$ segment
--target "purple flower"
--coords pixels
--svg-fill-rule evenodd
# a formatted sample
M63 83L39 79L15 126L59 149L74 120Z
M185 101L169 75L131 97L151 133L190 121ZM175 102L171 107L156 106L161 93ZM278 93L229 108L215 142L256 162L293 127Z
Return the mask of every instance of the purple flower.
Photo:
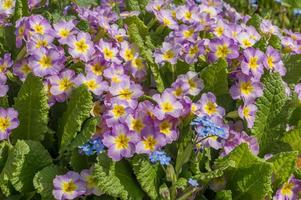
M143 95L142 87L139 85L132 82L128 79L124 79L123 81L116 83L112 83L112 84L109 90L110 92L114 97L124 101L128 103L128 106L134 109L137 105L138 104L137 99L141 96Z
M118 53L118 49L115 47L113 47L113 44L109 42L103 41L105 40L100 40L98 45L96 47L101 53L103 57L106 61L111 62L118 64L122 63L121 62L119 58L117 57Z
M121 43L121 48L119 53L122 58L123 58L125 62L131 62L138 53L137 54L138 49L135 46L131 45L126 41L125 41Z
M40 51L43 48L50 48L52 44L51 44L54 38L53 36L49 35L33 35L30 39L26 44L28 53L31 54L35 54L36 51Z
M247 104L243 106L240 106L238 110L238 111L240 118L245 119L246 119L248 126L248 128L252 128L254 124L257 108L256 105L252 104Z
M242 48L245 49L251 47L260 39L260 35L258 34L256 30L251 29L251 32L244 32L246 31L239 33L237 38Z
M183 75L179 75L181 76L177 77L181 79L188 84L188 89L187 93L190 95L194 96L198 95L203 88L204 88L204 84L202 79L200 77L199 79L198 73L190 71Z
M224 108L221 108L223 107L217 105L216 100L216 98L214 94L210 92L208 93L206 93L202 94L200 101L199 99L200 105L200 110L197 112L199 116L217 117L221 118L224 116L225 112Z
M86 183L86 191L85 195L89 195L94 194L92 195L101 196L99 195L103 194L99 189L97 186L96 181L93 177L92 174L92 170L90 169L86 169L81 171L80 175L85 183Z
M128 66L129 73L133 75L132 76L136 79L140 80L144 78L145 77L147 73L147 69L145 64L142 58L137 55L133 58Z
M91 40L91 38L90 34L83 32L79 32L76 37L74 35L70 36L67 43L69 47L69 52L73 58L78 58L85 62L89 61L94 53L95 53L94 44Z
M0 73L0 97L2 97L6 96L7 93L9 89L8 85L6 85L7 77L3 74Z
M299 199L299 194L301 191L301 180L297 179L293 176L291 176L288 181L283 184L281 188L277 190L276 194L273 198L273 200L295 200Z
M167 143L169 144L178 139L179 133L177 129L177 120L173 119L175 118L168 117L168 118L163 119L165 120L157 121L155 123L155 131L159 133L163 134L164 137L166 142Z
M264 55L263 63L267 70L278 72L281 76L284 76L286 73L286 68L285 68L283 63L281 59L281 55L279 51L270 46L268 46L266 52L265 57Z
M75 72L71 70L67 69L61 72L59 73L61 74L51 76L47 79L50 81L51 86L50 91L52 95L56 96L60 96L61 97L57 99L59 102L64 101L67 99L71 92L74 86L74 84Z
M154 54L155 59L156 63L160 64L163 63L168 62L172 64L176 64L177 62L179 50L180 49L176 47L170 43L166 42L163 42L162 47L160 50L161 51L156 51Z
M52 193L53 195L57 200L74 199L86 193L86 187L81 177L78 173L71 171L70 170L67 174L59 176L56 176L53 181L54 189Z
M253 80L248 76L244 74L237 74L238 82L230 88L230 93L233 99L243 99L245 103L251 102L255 100L258 96L259 97L263 95L263 86L260 82Z
M260 23L260 28L261 32L262 32L266 34L273 35L271 34L276 35L280 35L280 32L278 27L273 25L271 22L272 21L266 20L262 20L261 25Z
M36 76L43 77L50 75L58 74L61 69L64 68L65 57L62 53L55 49L51 49L47 50L45 49L41 49L41 50L34 53L29 59L29 63L33 68L33 72Z
M176 118L180 117L181 113L181 111L183 108L182 104L179 102L173 94L166 91L165 91L161 94L163 95L157 94L156 93L153 97L154 100L158 103L158 107L156 107L154 111L154 115L160 120L164 119L165 115L169 115Z
M163 146L165 145L164 138L165 137L161 134L156 134L154 129L150 126L148 126L143 130L141 135L141 139L136 145L136 153L141 154L139 153L144 153L149 154L159 149Z
M11 54L9 53L5 53L3 58L0 59L0 75L1 73L5 74L7 72L8 68L10 68L13 64L13 62L11 58Z
M12 130L18 127L19 126L18 113L17 111L12 108L6 108L8 109L0 108L0 140L3 140L8 138Z
M197 13L196 9L192 8L194 7L189 7L185 5L181 6L179 6L176 11L176 18L179 20L181 20L186 23L190 23L194 22L194 21L197 17Z
M66 22L65 20L62 20L53 25L55 32L55 37L57 37L59 42L62 44L68 44L68 40L70 37L78 32L75 27L74 21L71 20Z
M123 124L118 124L112 128L112 132L104 134L103 139L103 143L108 149L108 154L113 160L118 161L125 157L126 158L132 157L135 151L135 144L137 140L137 139L136 135L129 131L126 126L122 125Z
M185 41L194 42L196 41L198 37L198 33L195 26L191 26L183 25L183 24L179 26L179 29L175 30L174 34L176 37L176 42L181 42Z
M184 59L188 64L192 64L197 62L200 55L201 56L205 51L204 40L198 40L194 43L189 42L186 46L185 44L183 51L185 52L184 55L185 56Z
M37 35L35 34L41 35L50 34L48 35L53 35L53 30L50 24L43 16L39 15L33 15L29 17L29 21L30 33L33 35Z
M300 83L296 85L295 84L295 89L294 90L297 94L299 100L301 100L301 83Z
M92 73L97 76L99 76L103 75L104 70L110 66L111 65L100 57L97 57L95 58L86 64L85 72L88 73Z
M116 99L111 99L110 101L110 105L107 105L108 109L108 111L104 114L104 118L108 127L112 127L121 122L124 122L130 112L132 112L132 109L129 107L127 102L118 100Z
M248 75L252 74L258 81L264 72L262 63L264 54L261 51L254 48L248 48L243 51L244 59L241 64L241 68L243 73L247 75Z
M97 76L91 73L88 73L86 76L82 74L79 74L75 81L76 84L79 85L83 84L87 86L88 90L94 93L94 94L99 96L103 94L103 92L107 90L108 88L108 83L105 81L103 81L101 76Z
M178 28L178 24L174 18L173 17L171 11L167 10L161 10L156 13L156 16L158 20L159 21L165 26L173 30L177 29Z
M2 2L1 0L0 7L0 13L7 14L5 15L9 15L13 14L15 7L15 1L13 0L3 0Z
M211 52L210 51L209 57L211 61L214 61L220 58L227 59L234 59L238 57L239 55L239 46L236 45L233 40L227 37L222 37L220 38L216 38L211 40L209 44L209 48Z

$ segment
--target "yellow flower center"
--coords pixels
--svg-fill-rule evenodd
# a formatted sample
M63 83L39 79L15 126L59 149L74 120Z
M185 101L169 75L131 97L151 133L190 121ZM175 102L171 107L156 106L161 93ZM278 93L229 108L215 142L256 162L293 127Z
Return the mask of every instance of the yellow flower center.
M31 73L29 72L33 72L32 71L29 65L28 64L24 64L21 68L20 70L25 74L25 75Z
M13 6L13 1L11 0L3 0L2 6L4 9L5 10L11 9Z
M122 100L123 99L130 100L132 97L133 92L129 89L127 88L122 90L119 92L119 95Z
M125 134L121 134L119 135L115 138L115 142L116 148L120 150L121 149L126 149L128 148L129 140L130 142L129 136L128 138Z
M127 61L131 61L134 57L134 55L131 49L126 49L124 55L124 59Z
M221 27L217 27L215 30L216 34L218 37L222 36L224 32L224 28L220 26Z
M171 132L172 125L171 124L168 120L164 120L164 121L160 123L159 128L160 128L160 132L166 135L169 135Z
M88 88L89 90L93 90L97 89L98 86L96 81L94 80L88 80L90 81L86 81L85 84Z
M251 57L250 62L249 60L249 65L251 69L256 69L258 67L257 60L258 62L258 57L254 56L256 57Z
M112 59L114 56L114 52L108 48L104 48L103 51L104 55L106 59Z
M48 45L48 41L46 40L38 40L36 43L36 48L46 47Z
M143 122L141 121L143 120L137 119L133 119L131 123L131 129L139 133L140 133L145 126Z
M163 55L163 59L166 60L170 60L174 58L174 56L175 56L173 51L171 50L166 51Z
M98 63L94 64L91 68L91 70L94 74L99 76L102 75L105 68L105 66L101 65Z
M174 110L174 106L169 102L164 102L164 104L163 102L161 106L163 111L163 112L168 113L168 112L172 112Z
M80 52L81 53L86 53L88 51L89 47L85 40L86 39L80 39L80 40L75 42L74 44L76 51Z
M187 20L190 20L192 17L192 13L189 11L188 11L184 14L184 18Z
M176 88L174 92L173 92L175 96L179 97L180 96L183 94L183 91L181 87L177 87L179 88Z
M1 65L0 66L0 73L3 72L4 72L4 70L8 67L6 62Z
M34 24L33 30L37 33L43 35L45 33L45 29L44 26L40 25L41 24L36 24L35 26Z
M69 36L70 32L68 29L62 28L61 30L60 28L59 35L59 36L63 38L67 38Z
M292 190L294 186L294 184L288 182L284 184L281 190L281 193L285 196L289 196L293 193Z
M240 88L241 93L247 95L248 95L253 92L254 88L250 81L246 82L241 83Z
M115 118L118 118L126 114L124 106L120 105L114 105L114 106L112 111Z
M190 29L192 30L187 30L183 31L183 35L185 39L186 37L186 39L192 36L194 32L194 30Z
M166 27L167 26L171 25L171 21L167 18L163 18L163 23Z
M249 118L250 116L250 109L248 107L244 107L242 111L243 115L245 118Z
M143 69L144 67L143 60L142 59L138 57L138 58L133 59L132 62L132 66L138 69Z
M42 57L39 62L39 63L41 67L41 68L46 69L51 67L52 65L52 61L51 57L50 57L46 55L42 56Z
M219 58L226 58L231 52L231 51L228 47L228 46L224 44L225 45L219 45L217 46L216 57Z
M115 39L120 43L124 41L124 37L121 35L115 35Z
M72 179L71 181L63 183L63 192L66 193L71 193L75 191L77 188L77 186L73 181Z
M2 132L6 132L7 130L10 126L10 119L7 117L0 117L0 131Z
M157 142L153 136L149 136L143 141L144 147L146 150L154 151L155 149L155 145L156 147Z
M248 39L244 39L242 42L245 47L251 47L252 45L252 44Z
M64 91L65 91L71 88L73 85L72 81L71 81L67 78L62 78L64 79L60 80L59 85L59 90Z
M268 56L267 61L269 68L273 69L272 68L274 67L273 58L272 56Z
M192 47L191 47L189 51L189 55L192 56L194 56L197 52L198 54L199 49L197 45L196 45Z
M96 187L96 180L90 175L91 176L86 176L85 180L86 180L87 187L88 189L92 189Z
M209 115L211 115L217 112L217 107L216 103L215 103L211 101L207 102L207 103L204 107L205 112Z

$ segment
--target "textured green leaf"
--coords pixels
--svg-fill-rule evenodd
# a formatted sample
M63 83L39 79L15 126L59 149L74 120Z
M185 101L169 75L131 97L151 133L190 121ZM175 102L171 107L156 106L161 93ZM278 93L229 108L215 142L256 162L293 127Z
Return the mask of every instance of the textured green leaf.
M273 183L275 187L276 188L280 187L284 182L286 182L293 172L294 172L295 168L298 151L294 151L290 152L282 152L275 155L269 160L267 160L273 164L274 183L273 181Z
M104 154L99 154L98 161L94 168L93 175L97 183L97 186L105 193L109 195L117 198L126 199L131 199L136 200L143 199L144 195L143 191L141 189L133 178L130 169L125 160L120 161L118 162L114 162Z
M231 190L223 190L218 192L217 193L215 199L216 200L232 200L232 194Z
M127 10L132 11L144 11L147 4L148 4L149 0L126 0L125 2L127 9Z
M30 74L22 86L15 101L14 108L18 111L19 115L20 124L18 128L13 131L11 136L14 143L18 139L43 140L44 136L48 129L47 127L48 119L48 115L49 109L46 91L45 91L43 83L41 79Z
M8 152L11 150L12 146L6 141L2 141L0 144L0 172L1 172L4 166L8 156Z
M297 151L301 152L301 129L299 128L295 128L297 129L292 130L289 132L284 134L284 135L281 139L281 141L290 146L291 150Z
M209 91L212 92L216 95L223 95L228 93L228 77L227 66L228 66L226 61L222 59L221 59L216 62L204 68L201 72L201 78L203 79L205 87L205 91Z
M30 141L18 140L14 148L10 151L8 156L7 161L2 172L0 176L0 185L2 185L2 182L10 182L18 192L29 192L34 190L32 180L35 174L46 166L51 164L52 160L49 154L42 145L38 142L34 141ZM7 191L6 195L9 195L9 191Z
M44 200L54 200L54 198L52 194L53 186L53 180L57 174L58 175L59 175L61 171L58 166L52 165L51 165L44 168L40 171L35 174L33 181L34 188L36 189L37 193L39 193L41 195L41 199Z
M299 54L295 54L297 55L286 55L283 60L285 66L287 70L287 72L284 78L284 81L288 83L294 83L294 84L298 83L301 79L301 55Z
M9 107L8 99L6 95L5 97L0 97L0 107L6 108Z
M280 50L281 50L282 47L281 40L278 36L274 35L271 35L270 39L269 40L269 45L270 45L274 48Z
M14 21L16 21L22 17L27 16L28 16L29 12L28 1L26 0L16 0L15 3L15 8Z
M89 162L89 157L83 154L84 155L79 154L79 153L78 149L74 149L72 152L70 160L70 163L72 167L74 170L75 171L81 171L81 170L89 168L91 166Z
M96 127L98 123L98 118L93 118L89 119L85 122L81 131L75 138L71 145L72 148L77 148L77 147L82 145L88 142L95 133L96 131Z
M165 89L164 82L160 71L158 65L154 62L152 50L154 47L151 42L149 36L148 28L145 26L144 22L139 19L138 17L134 16L135 17L130 17L125 20L125 22L128 26L128 32L130 40L139 48L142 56L147 62L150 69L154 77L154 79L157 85L157 89L161 92Z
M226 165L229 161L233 161L236 163L236 167L227 169L225 173L227 185L225 189L233 191L232 192L233 199L243 200L250 199L255 200L263 199L267 196L270 197L272 192L271 184L272 174L272 164L265 161L253 155L249 148L247 144L242 144L235 149L227 156L217 161L217 165L221 166Z
M70 100L67 105L67 109L63 114L58 130L60 139L60 152L64 151L73 140L78 132L81 130L81 127L84 121L90 116L90 112L92 108L93 104L92 100L92 96L86 87L82 86L77 88L73 91L71 95Z
M75 0L75 2L78 6L83 7L97 6L99 1L97 0Z
M148 195L151 199L157 199L159 195L160 178L162 177L162 173L160 165L156 164L151 164L148 157L140 155L136 155L131 162L133 169L135 175L138 181L142 188Z
M262 20L260 16L258 14L254 14L252 17L247 23L248 26L253 26L258 30L260 29L260 25Z
M279 74L274 74L270 73L265 75L263 79L264 88L264 92L263 96L257 99L256 104L258 111L257 111L253 129L251 130L253 134L257 137L260 147L260 153L263 154L269 152L269 145L277 139L280 135L275 134L273 130L274 126L274 121L278 118L282 108L285 104L287 99L285 92L285 88L281 78Z

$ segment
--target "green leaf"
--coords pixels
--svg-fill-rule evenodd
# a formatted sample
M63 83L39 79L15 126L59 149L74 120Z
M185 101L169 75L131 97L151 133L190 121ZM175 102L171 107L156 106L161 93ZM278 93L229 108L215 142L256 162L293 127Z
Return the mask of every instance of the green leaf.
M234 161L236 164L234 168L228 168L225 173L227 185L225 189L233 191L232 192L233 199L241 200L250 199L264 199L266 196L270 198L272 191L271 185L272 173L272 164L269 163L253 155L249 148L247 144L244 143L237 147L227 156L217 161L217 165L220 166L226 165L229 161Z
M286 55L283 60L285 66L287 70L287 72L284 78L284 81L288 83L294 83L294 84L298 83L301 79L301 66L300 68L301 62L301 54L297 54L295 55Z
M262 20L261 18L258 14L254 14L252 17L247 23L248 26L253 26L258 30L260 30L260 25Z
M161 168L159 164L151 164L148 157L141 155L136 155L131 162L131 164L133 168L134 173L138 181L142 188L147 194L151 199L158 199L159 194L160 178L161 180L163 174L162 173Z
M37 193L39 193L41 195L41 199L44 200L54 200L54 198L52 194L53 186L53 180L55 177L55 176L60 174L61 172L61 171L58 166L52 165L51 165L44 168L40 171L35 174L33 181L34 188L36 189Z
M43 140L44 136L48 129L47 127L48 119L48 114L49 110L48 101L47 95L43 83L41 79L30 74L22 86L15 101L14 108L18 111L19 115L18 117L20 121L19 127L12 132L12 140L14 143L18 139Z
M81 7L84 7L97 6L99 1L97 0L74 0L77 5Z
M216 195L215 200L232 200L232 194L231 190L223 190L216 193Z
M297 129L294 129L289 132L284 134L284 135L280 140L286 144L288 144L290 146L291 150L296 151L297 151L301 152L301 142L300 144L301 138L301 129L299 128L295 128Z
M120 198L125 200L129 199L138 200L143 200L144 194L133 178L130 169L125 160L117 162L113 161L104 154L99 154L98 161L94 167L93 176L95 178L98 189L99 188L105 193L113 197Z
M14 21L16 21L21 18L25 16L28 16L29 15L29 11L28 2L27 0L16 0L15 3L15 8Z
M165 89L164 80L159 69L158 65L154 62L152 50L154 47L151 42L149 36L148 28L145 26L144 22L139 19L139 18L135 16L133 17L128 17L125 21L125 22L128 26L128 32L130 40L139 48L142 56L147 62L155 81L156 82L158 91L161 92Z
M93 118L89 119L85 122L81 131L75 138L71 145L71 148L77 148L77 147L82 145L88 142L95 133L96 131L96 127L98 123L98 118Z
M282 108L285 104L287 99L285 92L285 88L281 78L279 74L273 73L275 74L269 73L264 76L263 79L264 88L264 92L263 96L257 99L256 104L258 111L257 111L253 129L251 130L258 140L260 147L260 152L262 155L269 152L269 145L277 139L280 136L276 134L273 129L274 127L274 121L278 118Z
M3 97L0 97L0 107L4 108L8 108L9 106L8 100L7 96Z
M86 169L90 167L89 158L89 157L83 154L84 155L79 154L79 153L78 149L74 149L72 152L70 160L70 163L72 167L74 170L75 171L80 171L84 169Z
M269 45L270 45L274 48L280 50L282 49L281 39L277 36L275 35L271 35L270 39L269 40Z
M77 88L73 91L71 95L70 100L67 105L67 109L63 114L62 118L61 119L61 123L59 124L58 131L60 139L60 152L62 152L67 149L69 144L72 142L76 135L81 129L81 127L84 121L90 116L90 112L92 108L93 104L92 100L92 96L86 87L82 86Z
M38 142L34 141L30 141L18 140L14 148L9 153L7 161L2 172L0 176L0 183L9 181L14 187L17 191L22 192L30 192L34 190L32 181L35 174L46 166L51 164L52 160L49 154L42 145Z
M205 91L209 91L214 93L216 95L223 95L228 93L228 77L227 66L228 66L226 61L222 59L219 59L218 61L204 68L201 72L201 78L203 79L205 87Z
M8 152L12 149L12 146L6 141L2 141L0 144L0 172L1 172L4 166L8 156Z
M126 0L125 2L127 9L127 10L132 11L144 11L145 8L149 1L150 0Z
M289 152L282 152L275 155L270 159L268 161L272 163L273 165L274 182L273 183L275 187L275 189L279 187L285 182L286 182L291 175L294 171L295 170L296 160L298 155L298 151L293 151Z

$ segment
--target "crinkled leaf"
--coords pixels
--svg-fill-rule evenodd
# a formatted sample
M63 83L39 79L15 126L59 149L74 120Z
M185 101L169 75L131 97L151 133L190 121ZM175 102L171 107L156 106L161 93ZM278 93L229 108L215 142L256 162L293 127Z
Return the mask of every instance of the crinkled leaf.
M93 118L89 119L85 122L81 131L75 138L71 145L72 148L77 148L77 147L82 145L88 142L96 131L96 127L98 123L99 120L96 118Z
M276 188L280 187L284 182L286 182L293 172L294 172L295 168L298 151L293 151L289 152L282 152L275 155L269 160L267 160L273 164L273 172L274 176L273 183L275 187Z
M254 14L252 17L247 23L248 26L254 26L258 31L260 28L260 26L262 19L258 14Z
M295 54L297 55L286 55L283 60L284 64L285 68L286 66L287 71L286 75L284 77L284 81L288 83L294 83L294 84L298 83L301 79L301 55L299 54Z
M15 101L14 108L18 111L19 115L20 124L18 128L14 130L12 134L12 139L14 143L18 139L22 139L39 140L39 141L43 140L44 136L48 129L47 127L48 119L48 114L49 110L48 101L47 95L41 78L35 77L34 75L30 74L22 86Z
M33 181L34 188L36 189L37 193L39 193L41 195L41 199L44 200L54 200L54 198L52 194L53 186L53 180L57 174L58 175L59 175L61 171L58 166L52 165L51 165L44 168L40 171L35 174Z
M81 127L84 121L90 116L90 112L92 108L93 104L92 100L92 96L85 86L81 86L81 87L76 88L72 93L69 101L67 105L67 109L63 114L58 130L60 139L60 152L64 151L73 140L78 132L81 130Z
M14 21L16 21L22 17L27 16L28 16L29 13L28 0L16 0L15 3L15 8Z
M272 164L265 161L253 155L249 148L247 144L242 144L237 147L227 156L217 161L217 166L222 166L231 161L235 161L236 167L232 168L228 168L225 172L226 180L227 184L226 189L231 190L233 195L233 199L243 200L248 199L263 199L267 196L270 197L272 192L271 184L272 174Z
M278 36L274 35L271 35L270 39L269 40L269 45L270 45L274 48L280 50L281 50L282 47L281 40Z
M209 91L214 93L216 95L223 95L228 93L228 77L227 66L228 66L226 61L222 59L221 59L216 62L204 68L201 72L201 78L203 79L205 87L205 91Z
M74 1L78 6L83 7L97 6L99 1L97 0L76 0Z
M299 128L295 128L297 129L294 129L289 132L284 134L284 135L281 139L281 141L290 146L291 150L297 151L301 152L301 129Z
M135 180L132 176L132 171L131 173L130 168L127 164L125 160L117 162L111 161L113 160L109 158L104 154L99 154L98 161L94 167L93 176L95 178L97 186L105 193L109 195L117 198L126 199L131 199L136 200L143 199L144 195L143 191L141 189L137 184Z
M131 164L133 168L134 173L138 181L142 188L147 194L151 199L157 199L159 195L160 178L162 178L162 173L161 168L159 164L154 164L150 163L149 158L145 156L141 155L136 155L131 162Z
M127 9L127 10L132 11L144 11L145 8L149 1L150 0L126 0L125 2Z
M7 141L4 141L0 143L0 173L5 165L5 163L7 159L9 151L13 148L12 147Z
M39 142L27 140L28 141L22 140L18 140L15 146L9 153L7 161L2 172L0 176L0 185L2 185L2 181L9 181L14 187L17 191L22 192L29 192L34 190L32 181L35 174L46 166L51 164L52 160L49 154L45 149Z
M256 114L255 123L254 121L254 126L251 131L256 137L259 143L260 147L260 153L263 154L269 152L269 145L276 140L279 136L273 131L274 125L274 121L278 118L282 108L285 104L287 99L285 92L285 88L281 78L279 74L273 73L275 74L269 73L264 76L263 79L264 88L264 92L263 96L257 99L256 104L258 110Z
M231 190L223 190L216 193L216 195L215 200L232 200L232 194Z

